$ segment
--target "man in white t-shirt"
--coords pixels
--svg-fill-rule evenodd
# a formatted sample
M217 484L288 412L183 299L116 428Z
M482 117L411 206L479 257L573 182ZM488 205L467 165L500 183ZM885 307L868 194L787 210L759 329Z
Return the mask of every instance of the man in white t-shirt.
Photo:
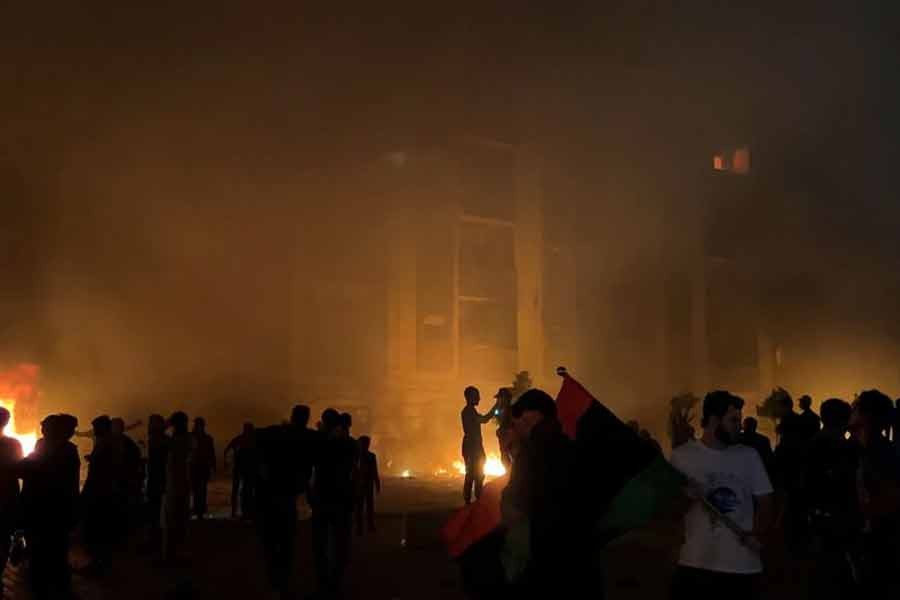
M679 446L672 453L672 464L692 480L689 493L695 499L685 517L685 539L672 587L672 600L719 598L724 593L732 600L758 598L758 578L763 569L760 553L760 540L770 524L773 511L773 489L759 454L753 448L737 444L741 430L743 399L724 391L708 393L703 403L702 438ZM716 512L728 519L731 526L716 516Z

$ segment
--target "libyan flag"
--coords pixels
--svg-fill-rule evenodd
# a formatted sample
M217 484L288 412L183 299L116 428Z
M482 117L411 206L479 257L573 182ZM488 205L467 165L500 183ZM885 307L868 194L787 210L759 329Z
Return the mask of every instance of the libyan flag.
M576 380L560 369L563 383L556 400L558 416L564 433L576 442L579 472L571 474L584 482L583 498L597 517L593 527L599 545L645 524L680 495L685 477L671 466L656 447L642 439L611 411L598 401ZM451 557L461 559L481 542L501 529L500 501L505 480L492 481L478 501L454 513L440 532ZM505 548L504 554L517 556L520 562L523 550ZM511 536L520 541L521 536Z

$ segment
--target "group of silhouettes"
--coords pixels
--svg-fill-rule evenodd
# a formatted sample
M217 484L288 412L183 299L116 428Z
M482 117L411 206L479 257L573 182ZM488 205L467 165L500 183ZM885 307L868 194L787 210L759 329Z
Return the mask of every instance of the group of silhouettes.
M142 551L156 555L161 566L186 565L184 549L191 515L200 520L208 516L207 487L216 470L215 446L203 418L197 417L190 431L188 414L176 411L167 419L155 414L148 419L146 453L126 432L142 423L126 426L122 419L103 416L93 419L91 432L77 432L78 419L68 414L49 415L41 423L41 435L32 454L25 456L18 440L0 434L0 537L13 543L0 543L0 569L9 562L27 561L27 580L34 598L62 599L73 597L69 557L70 541L77 530L91 561L78 572L86 576L103 576L111 567L115 551L137 532L143 535ZM375 530L374 497L381 489L376 456L370 450L370 437L351 437L352 415L326 409L316 429L309 429L310 408L298 404L292 411L290 421L258 429L250 424L225 448L225 457L233 455L232 516L255 523L262 546L268 580L274 591L287 596L291 588L296 544L297 501L304 493L312 510L312 545L319 598L339 596L348 559L354 513L358 532ZM82 487L80 451L71 440L76 436L93 438L93 449L86 457L87 473ZM10 412L0 407L0 432L10 421Z
M868 592L896 590L896 571L900 564L900 399L895 403L879 390L866 390L857 395L853 403L833 397L822 402L818 414L813 411L811 396L799 397L800 412L795 412L793 399L787 391L779 388L773 393L776 442L774 449L768 437L758 432L759 421L748 416L727 443L754 449L753 455L743 455L740 459L745 473L749 463L760 465L746 477L756 511L752 530L762 545L780 547L788 558L811 561L814 566L808 581L808 596L822 599L851 597ZM708 492L704 499L727 515L740 504L740 498L719 492L737 486L716 481L727 468L706 456L705 461L714 463L717 471L699 483ZM723 566L721 556L730 554L712 544L705 553L717 555L713 570L755 574L763 565L742 547L731 549L734 560ZM673 437L673 464L679 467L679 457L696 457L688 447L702 444L690 429ZM699 549L693 554L683 555L682 581L687 580L690 597L697 598L696 572L702 572L693 561L703 551ZM757 581L736 581L734 576L730 582L743 598L765 597ZM741 408L739 397L730 403Z

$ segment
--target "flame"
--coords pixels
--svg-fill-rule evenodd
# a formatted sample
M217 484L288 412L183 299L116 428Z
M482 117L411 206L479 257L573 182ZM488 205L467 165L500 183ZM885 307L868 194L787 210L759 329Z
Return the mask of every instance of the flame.
M487 457L484 467L484 474L491 477L499 477L506 474L506 469L502 462L501 458L498 455L492 454Z
M10 414L10 420L4 432L8 436L18 440L21 444L24 455L30 455L35 447L38 437L35 431L24 433L20 432L16 426L15 421L15 401L7 399L0 399L0 407L6 408Z
M412 477L412 472L408 469L406 469L401 472L400 476L403 478L408 479Z
M488 454L484 465L484 474L489 477L499 477L506 474L506 469L499 455L493 453ZM465 464L461 461L457 460L452 463L453 470L459 475L465 476L466 472Z

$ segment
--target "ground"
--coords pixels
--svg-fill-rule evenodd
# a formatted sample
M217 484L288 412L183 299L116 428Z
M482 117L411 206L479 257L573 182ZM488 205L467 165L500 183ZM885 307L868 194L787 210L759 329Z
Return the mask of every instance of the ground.
M347 579L347 598L452 600L463 599L455 566L447 557L436 533L448 514L461 503L460 480L387 479L384 493L379 499L378 533L355 539ZM215 518L191 524L189 545L190 565L180 571L154 566L151 560L127 549L119 553L114 573L99 582L75 576L76 589L84 600L161 600L180 581L190 581L195 598L238 599L270 599L265 583L259 547L252 525L228 519L229 482L213 482L209 499ZM632 533L611 545L601 556L608 598L619 600L665 599L669 577L677 552L681 526L677 519L666 519ZM784 560L772 559L767 599L804 597L797 565L786 568ZM306 512L299 526L296 586L301 598L313 589L309 523ZM5 599L27 599L15 569L7 569ZM75 550L73 564L84 560Z

